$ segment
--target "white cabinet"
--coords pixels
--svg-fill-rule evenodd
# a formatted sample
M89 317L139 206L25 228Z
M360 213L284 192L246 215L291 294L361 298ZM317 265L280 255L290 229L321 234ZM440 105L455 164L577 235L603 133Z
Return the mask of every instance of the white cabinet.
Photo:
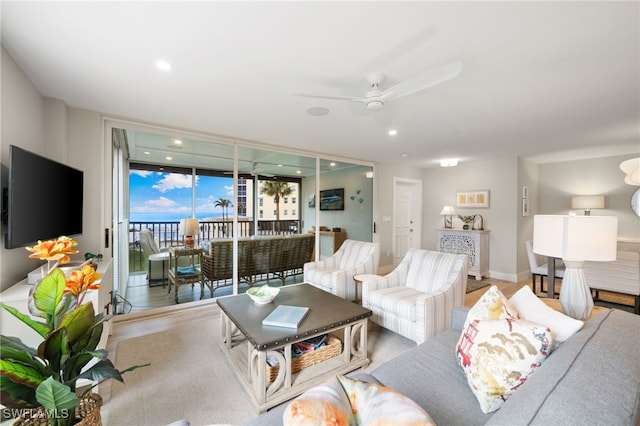
M467 254L469 263L468 274L475 276L476 280L480 280L489 275L489 231L484 230L438 229L438 243L437 247L439 251L457 254Z
M19 337L26 345L37 348L42 341L42 337L32 329L3 309L0 309L0 330L2 335ZM100 281L100 291L88 291L84 300L93 302L95 313L103 312L106 304L110 303L111 298L110 294L113 284L113 277L111 260L104 260L99 262L97 271L102 275ZM21 313L28 313L28 302L29 292L33 286L27 283L27 279L24 279L4 291L0 295L0 300L4 303L19 310ZM103 334L98 348L106 348L106 343L107 337L110 332L111 320L104 324L103 330ZM41 318L33 317L39 321L43 321Z

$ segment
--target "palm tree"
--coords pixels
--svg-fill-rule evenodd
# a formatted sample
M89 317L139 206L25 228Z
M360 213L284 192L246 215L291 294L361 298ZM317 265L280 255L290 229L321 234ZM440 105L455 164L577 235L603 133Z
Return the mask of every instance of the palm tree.
M226 228L227 214L227 210L232 204L230 200L222 198L220 198L215 202L214 206L217 207L221 207L223 212L223 231L226 236L226 232L227 226Z
M285 197L291 195L293 191L288 182L282 181L265 181L262 188L262 193L269 196L273 196L276 204L276 220L279 221L279 203L281 197Z

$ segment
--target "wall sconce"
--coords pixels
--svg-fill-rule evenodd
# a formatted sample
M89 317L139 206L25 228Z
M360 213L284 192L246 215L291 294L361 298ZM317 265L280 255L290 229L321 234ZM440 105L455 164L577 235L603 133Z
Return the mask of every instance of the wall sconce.
M571 209L583 209L585 212L585 216L590 216L590 209L600 209L605 208L605 197L601 195L594 195L592 196L575 196L571 197Z
M444 228L447 229L451 229L452 227L452 217L455 213L454 208L451 206L444 206L440 213L440 215L444 215Z
M616 260L617 252L617 217L609 216L542 215L535 215L534 220L533 245L534 253L550 257L563 259L565 266L565 270L560 293L560 302L564 313L574 318L582 320L588 319L594 306L590 288L589 288L582 268L584 261L611 261Z

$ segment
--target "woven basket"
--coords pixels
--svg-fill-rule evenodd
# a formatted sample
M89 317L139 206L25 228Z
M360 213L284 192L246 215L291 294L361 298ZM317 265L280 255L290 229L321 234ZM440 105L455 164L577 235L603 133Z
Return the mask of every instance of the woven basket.
M306 353L302 355L292 359L292 373L298 372L304 368L309 367L318 363L336 356L342 352L342 343L339 339L332 336L328 336L326 345L314 351ZM277 376L279 369L279 365L272 366L267 365L266 375L269 381L274 381Z
M103 401L99 394L89 393L80 398L80 403L75 410L75 416L76 422L73 426L102 426L100 411ZM49 420L43 407L38 407L24 414L13 423L13 426L49 426Z

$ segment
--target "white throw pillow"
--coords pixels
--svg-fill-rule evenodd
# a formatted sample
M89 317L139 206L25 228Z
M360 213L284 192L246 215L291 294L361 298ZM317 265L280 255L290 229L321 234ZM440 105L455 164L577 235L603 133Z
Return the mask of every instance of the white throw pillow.
M528 286L524 286L509 299L509 303L518 311L520 317L532 322L544 325L549 327L556 343L560 344L572 336L584 326L583 321L572 318L550 307L537 297Z

